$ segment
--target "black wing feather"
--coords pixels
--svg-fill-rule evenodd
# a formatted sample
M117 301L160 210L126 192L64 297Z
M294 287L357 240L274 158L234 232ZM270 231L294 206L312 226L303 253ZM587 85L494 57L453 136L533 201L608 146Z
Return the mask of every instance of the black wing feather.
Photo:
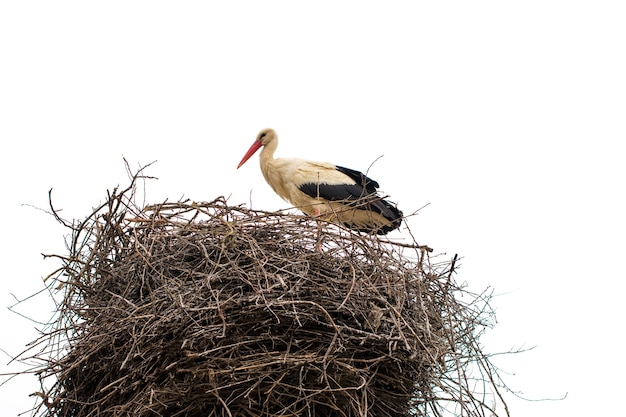
M336 166L336 169L349 177L356 182L356 184L360 185L365 187L369 194L375 193L378 188L379 188L379 184L374 180L366 176L366 175L359 171L340 166Z
M363 198L370 194L365 193L363 187L355 184L339 184L335 185L322 183L307 183L300 185L299 189L304 193L314 198L322 198L331 201L354 201Z
M403 214L396 207L381 198L377 194L378 183L361 172L340 166L336 166L337 170L341 172L357 183L355 184L342 184L308 183L300 185L299 189L306 194L314 198L321 198L331 201L343 201L350 202L349 205L358 206L365 210L370 210L379 213L394 223L394 228L399 226L400 220ZM384 230L385 233L392 229Z
M358 171L336 165L337 170L344 174L357 184L337 184L315 183L305 183L300 185L299 189L306 194L314 198L322 198L331 201L351 201L363 199L376 194L379 184L375 181Z

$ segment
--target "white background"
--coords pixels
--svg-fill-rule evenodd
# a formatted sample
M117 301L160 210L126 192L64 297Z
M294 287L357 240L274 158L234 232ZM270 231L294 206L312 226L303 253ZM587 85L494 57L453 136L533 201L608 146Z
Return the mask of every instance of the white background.
M230 202L270 210L288 207L264 182L255 157L238 171L235 167L261 128L274 127L282 139L276 156L294 156L334 163L369 172L406 214L428 205L407 221L417 240L448 256L463 256L457 278L476 290L494 288L498 324L483 337L486 352L535 347L525 354L494 357L510 387L531 400L566 398L562 400L527 401L506 395L513 416L616 415L622 407L624 365L622 339L624 311L624 141L626 137L626 13L621 1L351 2L215 2L32 2L8 1L0 3L0 155L2 233L0 310L2 374L22 369L8 361L37 336L36 324L6 309L44 287L41 279L59 265L42 259L41 253L64 254L64 231L45 210L49 188L65 219L82 218L106 198L106 190L128 183L122 156L135 168L157 160L146 173L160 178L147 184L146 202L186 199L201 201L229 195ZM34 376L21 376L0 387L2 416L30 410L34 400L27 395L39 388ZM55 308L46 293L14 307L21 314L45 322ZM406 231L389 234L395 240L407 239Z

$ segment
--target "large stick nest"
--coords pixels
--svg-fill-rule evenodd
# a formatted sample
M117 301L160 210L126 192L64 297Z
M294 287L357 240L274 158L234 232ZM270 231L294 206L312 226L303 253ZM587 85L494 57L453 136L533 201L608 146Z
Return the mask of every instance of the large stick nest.
M433 262L426 246L393 243L294 214L257 211L227 204L223 198L204 203L177 202L138 207L134 202L136 175L128 189L109 193L107 201L82 222L70 224L69 254L60 257L64 266L52 277L61 299L54 328L41 337L45 347L35 357L44 363L37 371L42 387L37 415L72 417L93 416L408 416L441 415L448 412L478 417L493 412L499 395L493 377L493 369L476 340L492 319L485 297L471 294L455 283L452 260ZM482 384L493 389L475 391Z

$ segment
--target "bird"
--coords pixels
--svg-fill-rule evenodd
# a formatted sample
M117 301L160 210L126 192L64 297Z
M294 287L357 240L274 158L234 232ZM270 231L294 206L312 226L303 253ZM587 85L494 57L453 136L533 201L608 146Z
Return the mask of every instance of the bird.
M260 131L255 140L241 160L237 170L259 150L263 148L260 154L260 167L265 180L279 196L307 215L327 221L340 224L350 229L363 233L373 233L384 235L400 227L403 215L395 205L383 199L378 193L379 184L361 172L331 163L310 161L298 158L273 158L278 145L278 136L273 129L268 128Z

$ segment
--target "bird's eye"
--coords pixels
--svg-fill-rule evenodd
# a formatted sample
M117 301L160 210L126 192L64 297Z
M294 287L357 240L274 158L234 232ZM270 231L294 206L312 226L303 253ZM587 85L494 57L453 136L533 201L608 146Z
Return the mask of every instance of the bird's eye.
M262 140L267 134L267 132L262 132L259 137L259 140Z

